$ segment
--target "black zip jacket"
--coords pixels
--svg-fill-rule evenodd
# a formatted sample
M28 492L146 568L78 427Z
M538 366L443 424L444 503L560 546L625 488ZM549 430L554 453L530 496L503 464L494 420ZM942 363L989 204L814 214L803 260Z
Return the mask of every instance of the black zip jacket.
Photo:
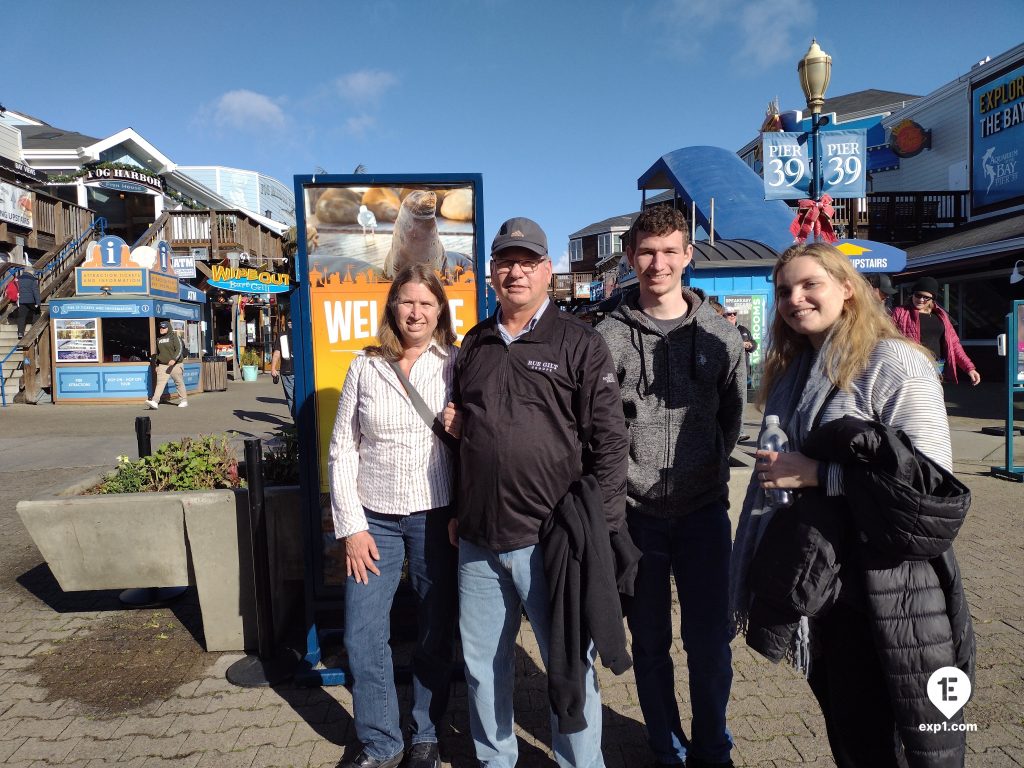
M550 606L550 638L547 668L549 702L557 718L560 733L574 733L584 730L587 725L583 712L586 699L585 677L589 667L589 648L592 640L605 667L618 676L633 666L627 648L619 593L631 595L641 552L632 541L626 528L610 535L603 513L601 489L594 477L587 475L573 485L541 527L540 535Z
M573 482L590 473L598 479L609 531L617 531L623 526L628 442L617 380L607 346L592 327L549 304L533 329L506 347L493 316L477 325L464 338L457 361L454 399L462 414L458 508L459 537L493 551L507 551L538 544L540 527Z

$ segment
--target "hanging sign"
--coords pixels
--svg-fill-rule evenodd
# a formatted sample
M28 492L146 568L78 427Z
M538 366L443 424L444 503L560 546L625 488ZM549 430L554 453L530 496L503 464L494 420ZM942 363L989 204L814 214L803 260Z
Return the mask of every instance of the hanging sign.
M864 273L875 272L892 273L902 271L906 265L906 252L893 246L869 240L853 239L843 239L835 243L836 248L848 256L852 266L859 272Z
M286 273L271 273L254 269L226 267L221 265L214 265L211 269L213 278L208 281L211 286L235 292L259 294L266 293L280 293L287 292L290 287L290 276Z
M763 134L764 179L765 199L803 199L809 197L812 177L813 140L811 134L800 132L775 132ZM819 133L821 148L820 158L822 171L820 195L828 194L833 198L847 198L864 197L866 189L866 131L862 129L826 130Z
M809 161L809 134L801 132L772 132L763 134L762 143L763 168L765 199L799 199L808 197L811 172Z
M196 260L194 256L190 254L186 255L182 254L174 254L171 258L172 267L174 272L178 278L195 278L197 274L196 269Z

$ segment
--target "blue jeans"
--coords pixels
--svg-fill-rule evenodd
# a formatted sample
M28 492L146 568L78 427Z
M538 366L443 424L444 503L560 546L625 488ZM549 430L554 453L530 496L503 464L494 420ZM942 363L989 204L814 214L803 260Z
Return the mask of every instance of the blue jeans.
M287 405L293 420L295 419L295 400L294 395L295 379L294 374L285 374L281 373L280 377Z
M731 529L724 502L717 502L678 518L665 519L633 512L627 516L629 532L642 554L627 617L630 628L638 697L645 720L650 745L660 763L683 763L688 753L707 762L727 762L733 741L725 724L732 677L730 641L732 637L728 596ZM681 635L687 660L692 713L691 740L683 732L675 696L673 662L670 653L673 632L671 616L671 575L675 578L681 614Z
M410 583L418 596L418 637L413 662L412 744L437 741L437 728L447 709L453 655L456 614L456 553L447 536L448 507L405 516L377 514L367 510L366 516L381 559L376 562L381 576L369 575L369 584L360 584L350 577L346 580L345 605L345 644L353 680L354 725L358 737L367 753L378 760L390 759L404 749L390 644L390 610L401 576L403 562L407 557Z
M525 608L538 643L543 663L547 667L550 632L550 603L540 547L535 545L499 554L460 539L459 556L460 625L469 699L470 726L477 758L486 768L514 768L518 755L513 716L513 693L515 673L514 643L521 624L521 608ZM593 665L595 651L591 647L591 663L586 679L587 697L583 712L588 726L576 734L559 734L556 716L551 712L552 745L558 765L564 768L602 768L604 764L601 748L602 718L600 695Z

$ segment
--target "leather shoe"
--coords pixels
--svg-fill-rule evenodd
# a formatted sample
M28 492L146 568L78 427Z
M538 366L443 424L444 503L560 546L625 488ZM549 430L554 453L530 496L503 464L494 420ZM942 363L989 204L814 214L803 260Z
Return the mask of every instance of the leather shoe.
M437 742L420 742L412 745L409 754L409 758L406 764L406 768L440 768L440 760Z
M343 760L338 764L338 768L398 768L402 761L403 757L403 752L385 760L381 760L371 757L363 748L355 757L349 760Z

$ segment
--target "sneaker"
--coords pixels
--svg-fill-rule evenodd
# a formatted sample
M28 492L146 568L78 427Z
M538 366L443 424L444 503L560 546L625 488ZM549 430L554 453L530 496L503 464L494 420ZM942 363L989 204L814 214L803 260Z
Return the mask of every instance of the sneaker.
M149 409L153 410L157 410L159 406L157 402L153 400L145 400L145 404Z
M179 402L177 407L182 408L188 407L188 403L187 400L183 400Z
M440 768L440 761L437 742L420 742L412 745L410 750L406 768Z

